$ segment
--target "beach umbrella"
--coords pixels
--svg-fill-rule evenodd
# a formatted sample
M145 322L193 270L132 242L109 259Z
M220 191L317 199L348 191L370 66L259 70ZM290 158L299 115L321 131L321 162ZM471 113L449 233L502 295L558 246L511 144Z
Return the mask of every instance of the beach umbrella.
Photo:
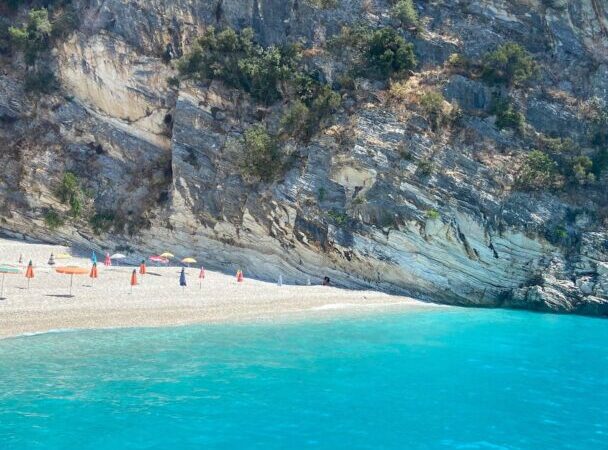
M107 267L111 266L112 264L111 259L109 253L106 253L104 261L104 265Z
M145 275L146 273L146 269L145 260L142 260L139 267L139 272L141 275Z
M65 266L56 268L56 272L62 274L70 275L70 282L69 295L72 296L73 276L76 275L84 275L90 272L85 268L73 266Z
M202 281L205 277L205 270L203 266L202 265L200 270L199 277L199 281L200 287L202 290Z
M132 290L133 286L137 285L137 271L134 269L133 269L130 282L130 291L132 294Z
M52 252L51 254L47 264L53 266L51 265L55 265L55 260L54 255Z
M311 280L309 276L307 276L307 278L306 282L307 286L311 286Z
M169 259L174 258L174 255L172 253L168 252L165 252L160 255L160 256L164 258Z
M27 287L29 290L30 279L33 278L34 278L34 273L32 261L30 260L25 273L25 277L26 277L28 281L28 285Z
M126 255L120 253L116 253L110 256L111 261L112 260L118 260L125 259L126 257Z
M278 286L282 286L283 285L283 281L282 274L280 274L278 280L277 284Z
M90 278L94 279L98 278L97 263L98 262L94 262L92 265L91 269L89 274Z
M186 281L185 269L183 267L180 274L179 284L183 287L186 287L187 284Z
M59 259L69 259L73 257L70 254L66 253L60 253L54 258Z
M186 264L189 268L191 263L195 263L197 262L194 258L190 257L186 258L183 258L181 262L185 264Z
M0 274L2 274L2 278L0 290L0 299L3 298L4 287L4 283L5 275L8 274L16 274L20 272L17 268L9 266L0 266Z
M18 263L21 264L23 263L23 255L21 252L19 258Z
M243 282L244 280L244 275L242 271L243 270L238 270L237 273L237 282Z
M170 261L168 259L161 256L155 255L151 256L149 258L152 262L166 264Z
M95 251L92 252L91 260L93 264L96 264L97 262L97 257Z

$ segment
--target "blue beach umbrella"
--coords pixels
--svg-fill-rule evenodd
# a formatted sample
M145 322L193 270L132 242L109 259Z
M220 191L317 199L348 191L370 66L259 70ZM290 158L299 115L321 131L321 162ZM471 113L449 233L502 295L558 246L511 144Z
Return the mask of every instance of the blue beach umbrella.
M180 278L179 280L180 286L185 287L186 287L187 284L186 281L185 269L183 267L180 274Z

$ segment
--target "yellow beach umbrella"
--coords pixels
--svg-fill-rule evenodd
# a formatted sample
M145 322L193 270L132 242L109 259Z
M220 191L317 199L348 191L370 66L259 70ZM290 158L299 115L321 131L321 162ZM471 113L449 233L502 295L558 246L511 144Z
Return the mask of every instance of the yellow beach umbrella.
M174 258L174 255L173 254L169 252L165 252L158 256L160 256L164 258Z
M189 257L182 259L181 262L188 265L189 268L189 264L198 262L193 258L191 257Z

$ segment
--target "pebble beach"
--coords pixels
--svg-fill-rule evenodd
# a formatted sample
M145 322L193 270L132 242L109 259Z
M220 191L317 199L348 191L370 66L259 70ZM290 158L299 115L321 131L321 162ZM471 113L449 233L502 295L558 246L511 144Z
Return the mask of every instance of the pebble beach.
M0 239L0 264L19 267L19 274L5 274L4 293L0 302L0 338L70 329L174 326L202 323L287 320L308 317L313 318L341 314L364 314L373 311L408 310L440 307L407 297L390 295L372 291L351 290L319 285L322 280L312 280L312 286L281 285L247 278L246 270L244 282L237 282L235 275L206 270L204 279L199 279L200 267L186 268L187 287L179 287L180 265L165 267L148 266L146 275L137 274L138 284L131 288L130 281L134 266L120 265L104 266L99 254L98 279L91 279L87 274L74 276L71 296L69 292L70 276L57 273L56 268L62 266L77 266L90 269L92 263L88 257L76 257L58 261L52 267L47 264L50 254L72 253L70 248L59 246ZM30 259L34 263L34 276L29 285L24 272ZM22 264L17 263L21 254Z

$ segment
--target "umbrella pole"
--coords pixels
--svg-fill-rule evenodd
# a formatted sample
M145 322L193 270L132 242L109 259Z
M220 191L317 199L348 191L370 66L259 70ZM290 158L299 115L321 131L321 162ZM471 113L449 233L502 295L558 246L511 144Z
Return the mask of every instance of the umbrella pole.
M71 297L72 293L73 277L73 273L72 275L71 273L70 280L69 294Z

